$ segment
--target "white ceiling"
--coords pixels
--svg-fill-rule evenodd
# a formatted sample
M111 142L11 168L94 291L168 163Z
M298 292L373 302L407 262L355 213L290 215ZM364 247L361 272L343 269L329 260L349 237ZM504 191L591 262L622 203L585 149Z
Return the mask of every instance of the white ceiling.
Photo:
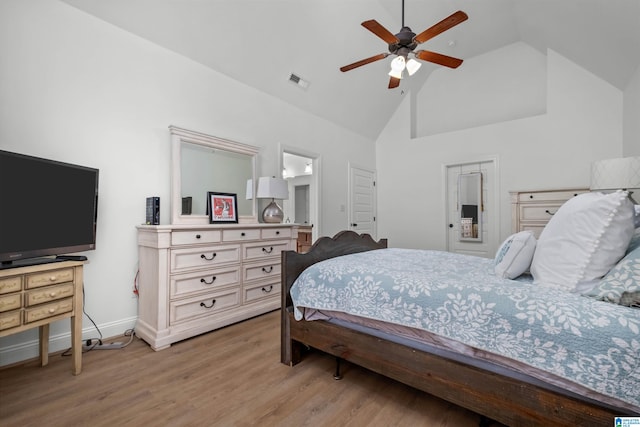
M360 25L364 20L375 19L393 33L398 32L402 24L402 0L62 0L74 7L207 66L230 77L369 138L375 139L388 121L407 90L418 90L436 66L427 62L412 78L405 78L398 89L387 90L390 57L342 74L338 67L387 51L385 43ZM640 0L405 0L405 23L417 34L459 9L465 11L470 19L424 44L420 47L465 60L517 41L526 42L545 54L549 47L622 90L640 64ZM288 80L292 72L311 83L306 90Z

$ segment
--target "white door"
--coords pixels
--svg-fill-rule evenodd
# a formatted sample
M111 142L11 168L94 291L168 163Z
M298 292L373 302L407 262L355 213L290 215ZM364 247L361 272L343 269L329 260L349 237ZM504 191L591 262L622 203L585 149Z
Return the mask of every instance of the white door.
M484 160L472 163L447 164L445 173L447 225L447 251L461 253L490 258L494 257L497 246L499 219L498 215L496 177L496 160ZM458 188L458 175L467 174L472 172L482 172L482 177L481 194L482 192L480 211L477 218L481 223L481 239L474 241L460 239L462 232L461 227Z
M360 168L350 165L349 194L349 229L361 234L370 234L375 240L377 234L375 206L376 197L375 178L375 174L373 171Z

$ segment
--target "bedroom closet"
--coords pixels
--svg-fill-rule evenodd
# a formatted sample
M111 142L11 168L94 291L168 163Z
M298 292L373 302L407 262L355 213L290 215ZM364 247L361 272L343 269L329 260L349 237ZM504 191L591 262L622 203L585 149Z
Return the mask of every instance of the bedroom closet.
M497 250L497 245L499 230L497 172L497 161L494 157L480 160L448 164L444 166L444 184L447 239L447 251L492 258Z

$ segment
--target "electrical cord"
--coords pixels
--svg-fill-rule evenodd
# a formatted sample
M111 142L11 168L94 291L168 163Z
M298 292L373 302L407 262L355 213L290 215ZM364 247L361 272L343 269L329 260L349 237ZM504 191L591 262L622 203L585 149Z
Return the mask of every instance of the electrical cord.
M86 348L83 348L83 353L90 351L99 345L101 345L104 343L102 341L103 337L102 333L97 325L91 317L85 310L85 293L84 284L83 282L82 291L82 295L83 305L82 307L83 313L91 322L95 328L99 335L99 338L90 338L86 340ZM63 352L60 356L70 356L72 348L69 348Z
M83 313L91 322L98 333L100 338L90 338L86 340L86 344L83 348L82 354L89 352L99 345L103 345L103 335L99 328L93 319L89 315L85 310L85 299L84 282L82 289L83 307ZM124 348L131 344L135 336L135 331L133 328L125 331L123 335L128 338L130 339L119 348ZM139 273L139 269L134 279L134 294L138 295L138 291L137 280ZM63 352L60 356L70 356L72 353L72 348L69 348Z
M126 347L132 343L135 336L135 330L133 329L129 329L124 332L124 337L129 336L129 340L125 343L123 344L121 348L122 348Z

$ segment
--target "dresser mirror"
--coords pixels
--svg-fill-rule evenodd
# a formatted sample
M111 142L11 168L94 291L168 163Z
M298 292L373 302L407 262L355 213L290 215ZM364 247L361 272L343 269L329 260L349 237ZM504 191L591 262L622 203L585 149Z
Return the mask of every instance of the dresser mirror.
M458 208L460 224L460 232L459 241L471 241L482 242L482 212L483 208L482 199L482 172L473 172L458 175Z
M207 208L207 192L215 192L236 194L238 209L238 219L240 223L258 223L255 199L246 200L247 182L255 182L258 147L252 146L176 127L170 126L172 150L171 185L171 224L209 224Z

